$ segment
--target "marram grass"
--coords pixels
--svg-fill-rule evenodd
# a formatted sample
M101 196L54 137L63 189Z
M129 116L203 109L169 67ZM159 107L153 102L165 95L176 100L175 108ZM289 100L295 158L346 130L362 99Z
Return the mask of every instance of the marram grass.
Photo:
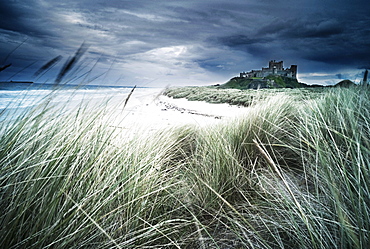
M320 93L282 91L278 92L265 92L257 97L246 96L250 101L247 114L233 121L203 128L187 126L160 131L152 135L127 138L117 130L102 122L102 116L109 114L110 105L102 105L93 112L81 105L76 112L56 112L46 103L33 112L28 112L16 119L7 117L1 122L0 147L0 225L0 248L365 248L369 245L370 215L369 193L370 169L370 107L369 90L354 89L334 89Z

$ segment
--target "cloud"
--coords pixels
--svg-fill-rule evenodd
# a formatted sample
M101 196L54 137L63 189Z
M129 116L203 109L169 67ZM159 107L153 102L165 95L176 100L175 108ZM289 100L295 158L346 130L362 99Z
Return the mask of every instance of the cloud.
M369 30L369 26L360 23L355 30L352 23L328 17L326 18L319 17L315 19L306 18L296 19L276 19L262 27L256 27L256 31L249 34L240 34L221 37L217 39L220 44L249 53L257 57L287 58L299 60L303 60L320 63L333 64L341 67L361 65L366 63L370 55L369 31L366 34L365 30Z
M283 20L274 20L273 22L258 30L257 36L274 35L280 38L325 38L337 35L343 33L345 24L341 23L335 19L313 20L302 18L293 18L295 19Z
M284 60L285 65L298 64L299 73L316 80L325 76L314 76L309 73L329 73L332 77L350 68L355 69L369 66L370 50L370 28L369 6L364 0L346 1L325 1L313 0L309 1L277 0L272 4L267 0L236 0L231 2L226 0L182 1L161 0L155 1L88 0L72 1L31 0L26 2L16 1L5 1L0 10L0 55L3 59L13 48L26 41L8 60L14 64L8 70L13 74L35 61L35 65L21 72L18 76L26 77L51 59L61 54L65 59L74 53L83 41L91 46L84 56L87 61L99 61L95 69L102 71L107 70L115 62L114 73L109 73L113 77L123 77L131 80L139 77L142 70L147 72L143 77L152 79L159 78L164 81L183 82L187 79L192 82L211 81L220 81L236 75L242 70L258 69L266 65L269 59Z

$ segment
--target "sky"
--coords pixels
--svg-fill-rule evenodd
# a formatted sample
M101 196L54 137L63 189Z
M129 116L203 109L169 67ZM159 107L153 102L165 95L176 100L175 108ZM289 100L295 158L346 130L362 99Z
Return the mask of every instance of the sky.
M64 76L63 81L73 84L137 85L151 87L223 84L243 71L257 70L267 66L270 60L283 60L285 69L291 65L298 65L298 80L303 83L328 85L334 84L344 79L349 79L359 83L366 68L370 68L370 5L367 0L189 0L138 0L132 1L118 0L8 0L0 3L0 68L12 64L0 72L0 81L15 81L54 82L66 62L72 58L81 46L84 52L68 75ZM36 76L35 74L41 67L56 57L54 64Z

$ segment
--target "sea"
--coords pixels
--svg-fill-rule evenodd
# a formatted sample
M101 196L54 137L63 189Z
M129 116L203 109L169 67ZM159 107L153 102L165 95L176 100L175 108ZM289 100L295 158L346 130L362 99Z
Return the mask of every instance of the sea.
M0 121L5 116L10 117L6 114L11 112L13 116L17 113L24 113L24 111L31 110L37 106L46 102L47 101L49 105L60 106L71 106L80 104L84 102L95 103L108 100L113 98L118 99L125 100L130 92L134 88L131 86L115 86L79 85L61 85L37 83L17 82L0 82Z

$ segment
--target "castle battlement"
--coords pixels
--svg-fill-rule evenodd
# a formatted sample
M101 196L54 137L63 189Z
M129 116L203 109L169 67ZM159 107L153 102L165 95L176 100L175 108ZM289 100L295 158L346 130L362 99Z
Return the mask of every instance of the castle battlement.
M284 69L283 65L283 61L278 61L273 60L269 61L269 67L267 68L262 68L262 70L253 70L248 72L244 72L240 73L240 77L249 78L258 77L256 78L261 78L266 77L270 75L274 75L283 76L295 79L297 79L297 65L293 65L289 68Z

